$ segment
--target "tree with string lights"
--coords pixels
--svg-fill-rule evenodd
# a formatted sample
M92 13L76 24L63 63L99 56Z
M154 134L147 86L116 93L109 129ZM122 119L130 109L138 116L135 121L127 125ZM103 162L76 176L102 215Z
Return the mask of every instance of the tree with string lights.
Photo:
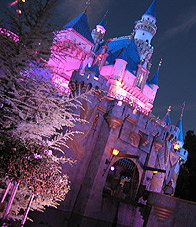
M40 1L42 0L25 1L16 0L10 4L0 25L0 79L1 83L0 94L0 106L1 110L0 117L0 163L1 191L2 197L0 205L2 223L6 223L7 219L17 220L21 220L21 227L25 223L30 207L34 210L42 210L47 206L57 206L58 202L64 200L69 190L69 183L68 176L61 173L61 164L68 163L72 165L75 161L55 154L59 152L63 153L63 147L67 146L67 140L72 138L77 131L72 130L76 122L82 121L74 111L82 107L80 100L88 98L94 91L87 88L86 91L78 90L77 94L67 92L67 90L61 89L54 84L51 77L50 69L47 65L47 60L50 55L50 48L53 37L52 31L59 28L52 22L51 14L52 16L57 0L52 0Z

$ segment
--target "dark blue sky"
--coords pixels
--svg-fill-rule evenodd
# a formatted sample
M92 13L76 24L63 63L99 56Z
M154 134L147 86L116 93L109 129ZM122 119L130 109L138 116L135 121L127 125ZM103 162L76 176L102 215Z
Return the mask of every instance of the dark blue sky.
M153 114L162 118L165 114L169 105L173 106L170 114L172 122L174 125L178 122L181 112L181 107L184 100L187 103L184 111L183 123L184 133L188 130L193 130L196 132L196 52L196 0L157 0L156 3L157 32L151 43L154 47L154 53L152 59L153 64L150 76L151 78L157 69L160 58L163 58L163 63L159 75L159 88L154 105ZM90 27L94 29L95 23L99 23L108 8L109 12L106 18L108 23L107 26L106 38L116 37L130 34L133 29L135 21L138 20L151 4L152 0L91 0L91 4L87 11ZM83 11L86 0L68 0L61 3L66 7L60 11L68 12L70 20Z
M156 0L156 4L157 32L151 43L154 47L154 53L152 59L153 64L150 76L151 79L157 68L161 57L164 60L159 74L159 88L154 105L153 114L162 118L165 114L169 105L173 106L170 114L172 122L175 125L179 119L181 112L181 106L184 100L186 103L183 120L184 133L188 130L193 130L196 132L196 62L196 0ZM91 4L88 8L87 13L91 30L96 24L100 22L107 10L110 10L106 18L107 22L107 30L105 38L117 37L130 34L133 30L135 21L140 19L142 15L150 5L153 0L91 0ZM57 20L63 20L66 18L70 20L77 16L84 10L86 0L60 0L61 4L58 8ZM0 4L2 2L11 2L6 0L0 0Z

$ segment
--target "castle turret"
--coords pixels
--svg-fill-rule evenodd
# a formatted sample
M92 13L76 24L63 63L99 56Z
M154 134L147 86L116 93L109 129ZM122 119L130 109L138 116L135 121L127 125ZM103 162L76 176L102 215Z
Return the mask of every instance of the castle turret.
M154 92L152 97L152 101L154 101L157 91L159 88L158 81L159 71L162 63L162 59L161 59L157 70L153 77L152 78L149 83L153 91Z
M95 45L93 50L95 53L97 49L101 41L102 41L106 31L105 16L104 17L98 25L96 25L96 28L92 30L92 33L91 34Z
M134 33L135 33L134 38L136 41L137 46L140 54L140 59L142 60L146 58L149 60L151 57L153 52L153 48L151 45L151 41L153 37L156 33L157 28L155 22L156 24L156 15L155 4L155 0L153 0L152 4L150 6L146 12L143 15L141 19L142 20L137 21L134 30L135 30Z
M168 110L167 108L167 112L166 115L163 117L162 122L163 120L166 124L167 125L171 124L172 123L171 120L170 116L171 106L169 106Z
M184 143L183 135L182 120L184 110L185 106L185 101L182 105L182 110L180 118L176 126L178 128L179 128L180 131L178 136L177 141L179 145L180 148L182 148Z

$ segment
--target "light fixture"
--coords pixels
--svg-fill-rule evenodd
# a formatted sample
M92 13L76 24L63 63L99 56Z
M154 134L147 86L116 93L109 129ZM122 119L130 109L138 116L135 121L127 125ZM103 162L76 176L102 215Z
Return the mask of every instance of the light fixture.
M113 149L112 152L112 156L110 160L106 159L105 164L107 164L107 167L105 168L103 173L102 176L104 176L106 172L109 167L111 162L115 156L116 156L121 152L119 150L115 149ZM112 168L111 171L113 171Z
M134 116L137 112L137 111L136 107L133 111Z
M153 171L153 174L157 174L159 172L157 171Z
M181 147L180 146L177 142L175 145L174 143L174 149L177 150Z
M115 167L113 166L111 166L110 170L113 171L115 170Z
M115 149L113 149L112 154L112 155L117 156L119 154L119 150Z

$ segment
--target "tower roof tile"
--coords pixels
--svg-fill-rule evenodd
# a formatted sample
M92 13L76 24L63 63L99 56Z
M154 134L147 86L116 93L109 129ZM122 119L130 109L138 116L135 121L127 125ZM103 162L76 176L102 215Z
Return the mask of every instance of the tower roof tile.
M156 20L156 0L153 0L153 1L150 6L144 14L144 15L147 14L145 15L150 15L154 17Z
M87 17L85 13L81 13L81 14L71 21L66 24L63 28L64 29L72 28L88 40L92 43L94 44L91 34L89 26Z

